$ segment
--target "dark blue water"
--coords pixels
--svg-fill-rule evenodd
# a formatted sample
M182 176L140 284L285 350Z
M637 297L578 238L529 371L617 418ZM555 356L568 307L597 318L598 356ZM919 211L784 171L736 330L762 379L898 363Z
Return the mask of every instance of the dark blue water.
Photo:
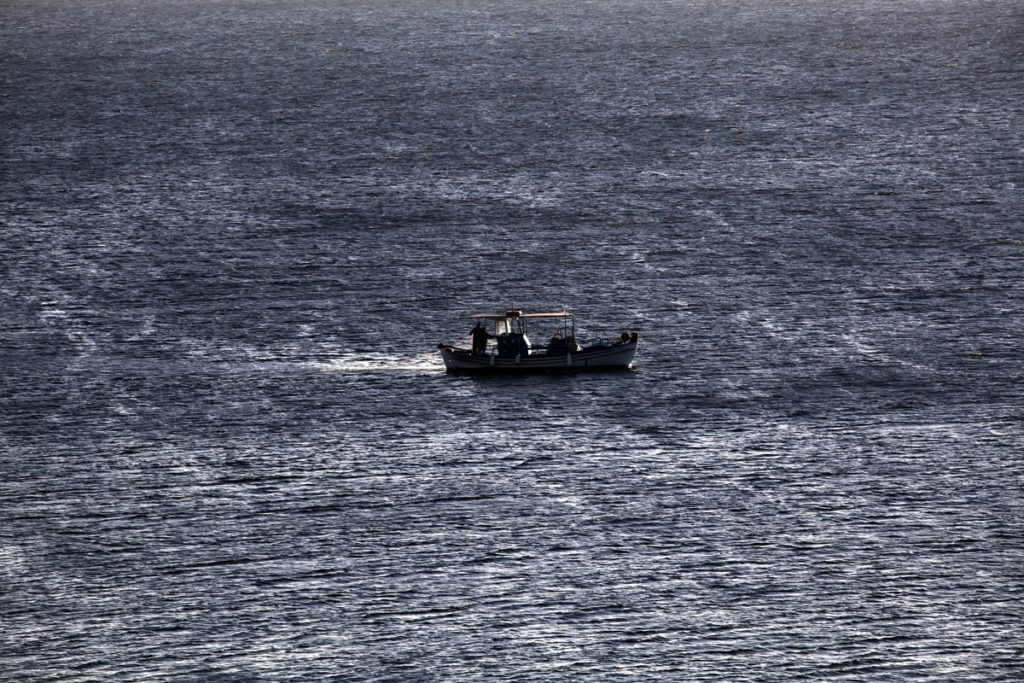
M1024 315L1024 12L1015 0L492 2L5 0L0 11L0 673L4 681L648 681L1021 680L1024 583ZM634 373L506 378L446 376L434 345L467 339L466 313L511 305L574 309L584 338L641 331Z

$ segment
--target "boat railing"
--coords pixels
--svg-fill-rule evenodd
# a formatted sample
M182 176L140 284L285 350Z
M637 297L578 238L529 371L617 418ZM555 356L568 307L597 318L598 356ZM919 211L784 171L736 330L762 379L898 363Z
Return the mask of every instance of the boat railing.
M601 347L616 346L637 342L638 338L638 332L623 332L620 336L604 338L585 343L581 343L574 337L553 340L547 344L530 344L528 353L538 355L549 354L553 351L557 353L576 353ZM447 343L439 343L437 348L448 348L454 351L469 353L470 349ZM496 340L488 340L485 354L498 354L499 348Z

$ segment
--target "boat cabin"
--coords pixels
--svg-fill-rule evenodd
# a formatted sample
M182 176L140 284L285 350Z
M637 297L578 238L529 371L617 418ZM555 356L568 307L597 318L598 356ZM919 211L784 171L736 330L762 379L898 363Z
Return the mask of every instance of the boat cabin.
M483 323L495 341L495 350L499 358L513 358L534 355L563 356L571 352L579 351L580 347L575 338L574 314L566 311L554 312L526 313L518 309L509 309L502 313L477 313L470 316L479 323ZM547 332L551 334L547 344L536 345L531 343L528 333L528 327L540 319L555 323L547 326Z

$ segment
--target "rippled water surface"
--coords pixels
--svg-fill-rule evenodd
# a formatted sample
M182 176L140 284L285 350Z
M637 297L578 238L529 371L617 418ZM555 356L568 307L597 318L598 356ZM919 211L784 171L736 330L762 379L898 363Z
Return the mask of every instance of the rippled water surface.
M14 681L556 681L1020 680L1024 675L1023 415L1024 13L1015 0L491 2L7 0L0 11L0 229L0 679ZM467 339L466 313L511 305L573 308L584 338L641 332L635 372L503 378L446 376L434 345Z

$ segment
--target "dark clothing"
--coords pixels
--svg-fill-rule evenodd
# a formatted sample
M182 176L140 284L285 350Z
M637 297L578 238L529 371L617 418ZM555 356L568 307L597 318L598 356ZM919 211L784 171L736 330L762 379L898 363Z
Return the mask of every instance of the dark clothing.
M486 353L487 340L493 335L490 335L483 326L477 325L471 330L470 335L472 338L472 353Z

